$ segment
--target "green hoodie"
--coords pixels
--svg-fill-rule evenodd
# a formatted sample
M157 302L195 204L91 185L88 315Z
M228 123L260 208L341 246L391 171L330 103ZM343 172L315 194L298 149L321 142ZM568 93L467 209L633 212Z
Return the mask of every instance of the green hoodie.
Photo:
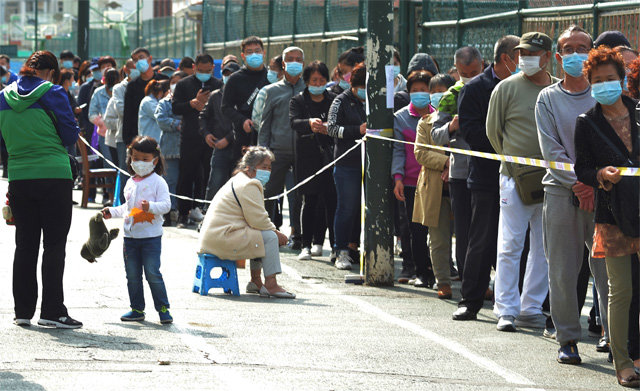
M31 90L19 92L18 87L19 81L6 87L0 97L0 129L6 145L9 157L9 181L16 180L41 179L72 179L68 156L56 129L47 113L38 105L32 106L54 86L49 82L41 83ZM50 106L48 110L54 110Z

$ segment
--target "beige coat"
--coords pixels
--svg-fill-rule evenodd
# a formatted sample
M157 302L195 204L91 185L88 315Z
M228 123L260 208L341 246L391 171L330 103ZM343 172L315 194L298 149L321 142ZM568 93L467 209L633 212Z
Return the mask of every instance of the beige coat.
M264 198L263 187L258 180L249 178L245 173L240 172L229 180L217 193L207 211L200 233L199 253L211 253L223 259L234 260L260 258L265 256L265 251L263 239L261 232L268 230L275 231L276 227L270 220L264 206ZM237 202L232 191L232 183L238 200Z
M438 226L442 197L443 185L444 183L441 177L443 171L449 161L449 159L444 152L416 145L414 148L415 157L418 163L422 165L417 184L413 212L412 221L427 226ZM431 135L431 130L436 117L436 112L422 118L419 122L417 128L416 143L435 145Z

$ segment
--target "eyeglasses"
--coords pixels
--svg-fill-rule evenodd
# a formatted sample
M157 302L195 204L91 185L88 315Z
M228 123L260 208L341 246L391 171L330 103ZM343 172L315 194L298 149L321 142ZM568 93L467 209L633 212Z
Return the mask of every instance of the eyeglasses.
M564 47L561 51L562 54L565 54L570 55L575 53L582 54L588 54L590 50L590 48L580 47L576 49L569 47L565 48Z

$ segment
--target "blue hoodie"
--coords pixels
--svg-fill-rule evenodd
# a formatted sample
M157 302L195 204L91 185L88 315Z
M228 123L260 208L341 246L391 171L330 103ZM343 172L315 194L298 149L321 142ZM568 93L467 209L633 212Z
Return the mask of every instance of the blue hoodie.
M79 130L66 93L62 87L32 76L23 76L0 92L0 128L9 156L9 181L16 180L53 178L62 179L72 179L68 155L64 146L73 145L78 138ZM58 124L59 134L43 107L41 101L53 114Z

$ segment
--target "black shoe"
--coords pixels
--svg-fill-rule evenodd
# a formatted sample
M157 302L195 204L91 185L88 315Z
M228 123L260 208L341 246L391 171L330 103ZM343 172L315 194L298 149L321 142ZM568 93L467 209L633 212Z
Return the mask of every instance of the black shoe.
M43 326L59 328L64 329L75 329L80 328L84 325L80 322L75 320L68 316L63 316L56 319L48 319L40 318L37 325Z
M415 279L414 284L415 287L430 288L434 286L435 281L433 278L427 277L419 277Z
M605 353L610 351L609 344L605 337L603 337L605 336L601 337L599 341L596 345L596 351L599 352L605 352Z
M164 221L162 226L164 227L168 227L172 226L171 222L171 218L170 213L168 213L163 216L164 217Z
M187 228L187 227L189 224L189 219L187 215L181 215L180 217L179 215L178 221L176 227L179 228Z
M294 251L298 251L302 250L302 241L299 239L292 236L290 236L288 241L287 246L290 250Z
M352 261L352 264L359 264L360 262L360 252L357 250L349 249L349 255Z
M334 265L337 258L337 251L334 249L333 248L330 254L330 262Z
M458 320L462 321L469 320L476 320L477 318L477 312L475 312L471 310L466 307L460 307L453 313L452 318L454 320Z

